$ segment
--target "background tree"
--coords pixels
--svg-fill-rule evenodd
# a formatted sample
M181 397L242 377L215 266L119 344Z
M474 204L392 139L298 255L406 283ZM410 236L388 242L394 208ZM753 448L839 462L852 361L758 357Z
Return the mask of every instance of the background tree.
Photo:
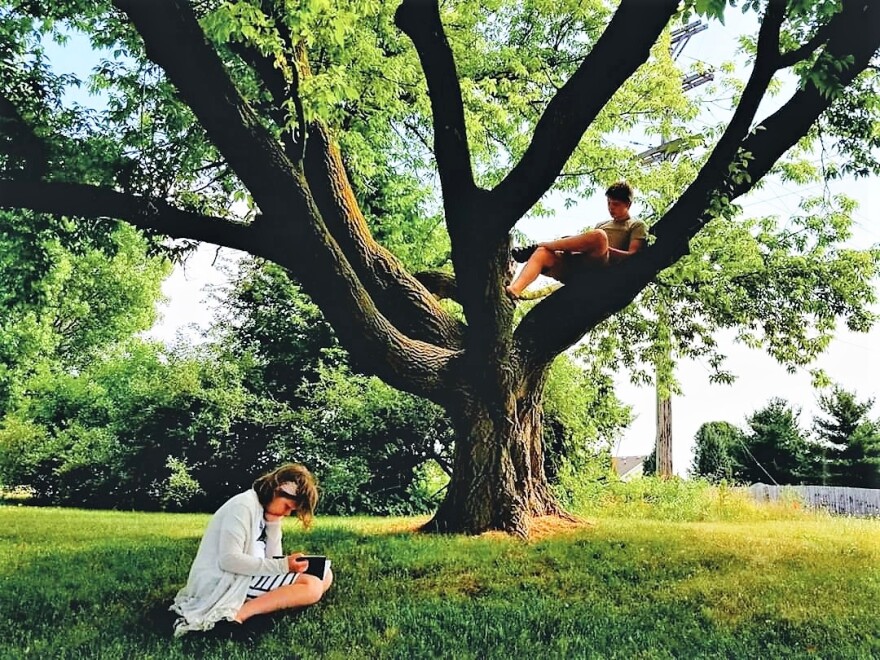
M702 477L714 483L724 480L731 481L736 467L734 463L734 455L740 454L742 445L745 439L742 430L727 422L707 422L700 427L695 437L694 455L691 470L692 475Z
M652 449L651 453L646 457L643 463L643 474L646 476L656 476L657 474L656 444Z
M807 483L812 481L812 471L809 459L809 444L798 423L799 409L794 408L783 399L775 398L747 419L749 428L745 436L745 443L732 453L736 462L734 475L737 480L750 483L771 481L781 485Z
M389 9L369 0L329 9L318 1L293 8L272 2L142 2L84 3L71 0L54 4L5 4L3 88L6 146L0 197L4 206L76 218L114 217L173 237L203 240L248 251L289 269L320 308L360 370L376 374L391 385L435 401L447 410L456 433L453 479L433 524L437 528L479 532L493 527L527 535L531 516L561 512L544 475L541 395L551 361L601 321L627 306L660 272L689 253L689 241L714 218L720 222L733 215L732 201L759 181L843 93L867 92L858 81L880 44L880 2L794 3L770 0L763 12L752 73L730 122L719 135L698 174L653 227L654 243L634 259L566 286L533 308L517 326L502 286L508 277L508 232L574 162L592 163L582 185L598 180L608 152L574 154L609 127L609 115L639 85L657 85L657 78L640 78L655 65L651 49L678 9L678 0L624 0L612 15L598 3L558 3L553 6L462 2L442 11L436 2L404 0L394 13L395 24L412 40L428 85L426 95L409 50L391 27ZM369 232L355 189L369 175L370 149L359 148L357 126L366 124L371 137L390 141L377 161L404 165L425 155L413 145L433 143L455 285L465 324L447 310ZM53 120L58 113L51 94L24 96L10 81L46 76L38 44L61 18L89 33L95 46L111 46L122 55L104 64L96 77L112 101L103 121L74 132ZM756 111L777 73L793 66L803 82L779 109L756 125ZM106 145L98 178L66 165L57 154L73 144ZM534 57L534 70L551 72L539 82L520 63ZM252 211L237 216L228 202L238 196ZM365 176L349 178L339 145L348 148L350 170ZM721 14L721 3L696 3L700 9ZM410 133L398 141L391 134L405 127ZM861 113L871 105L866 101L848 109ZM425 158L409 171L424 173Z
M210 332L221 360L243 366L243 387L257 400L277 402L285 407L284 433L262 436L273 437L266 450L278 460L304 460L319 477L322 489L322 510L335 513L390 513L398 515L425 512L438 504L433 497L444 483L444 471L451 471L452 429L441 408L416 396L396 390L379 380L352 373L348 354L339 346L334 333L319 310L283 270L276 265L245 258L227 290L218 295L220 317ZM240 470L253 471L252 466L242 465ZM268 418L262 424L273 426Z
M830 393L819 396L819 407L822 414L813 418L813 431L821 447L817 451L822 462L821 481L830 485L872 488L880 487L880 422L868 418L874 400L859 401L854 392L849 392L838 386L834 386Z
M69 372L83 369L96 355L135 333L149 329L156 319L156 304L161 296L161 283L171 270L171 263L166 257L148 254L148 242L130 226L122 225L102 236L101 244L69 236L72 227L66 232L27 214L0 224L5 231L0 235L0 300L4 311L0 320L0 417L21 391L23 381L41 370Z

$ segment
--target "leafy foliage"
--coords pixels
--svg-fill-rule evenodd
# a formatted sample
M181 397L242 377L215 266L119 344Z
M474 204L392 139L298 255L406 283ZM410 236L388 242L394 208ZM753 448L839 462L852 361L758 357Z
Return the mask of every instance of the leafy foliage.
M611 450L614 440L632 421L632 410L614 395L612 378L601 370L598 362L585 367L566 356L559 356L551 367L545 391L543 438L545 449L545 468L549 479L564 502L574 505L583 497L581 490L598 487L607 479L611 469Z
M235 476L243 466L259 469L267 464L263 420L279 411L248 395L234 366L202 355L186 357L171 355L158 346L131 339L99 358L77 374L39 373L27 383L30 394L4 420L0 436L4 483L28 485L34 489L38 501L101 507L155 509L161 506L213 507L217 497L230 496L240 485Z
M62 371L79 370L109 346L151 326L156 318L155 304L161 295L161 281L170 273L170 263L163 257L147 255L147 243L137 230L121 224L104 239L108 246L66 248L63 240L55 237L53 229L47 228L43 234L40 221L29 226L30 215L3 226L7 229L0 237L0 271L4 285L0 289L0 299L6 311L0 319L0 412L21 389L22 381L40 369Z
M822 448L816 452L821 455L823 484L870 488L880 487L880 420L872 420L867 416L873 405L873 400L859 401L854 393L835 385L829 394L822 395L819 399L819 407L823 414L813 419L813 431Z
M715 483L722 481L731 482L735 468L733 460L733 456L741 451L741 447L744 441L743 433L738 428L727 422L710 422L702 424L696 435L693 462L690 473L704 478L710 482Z

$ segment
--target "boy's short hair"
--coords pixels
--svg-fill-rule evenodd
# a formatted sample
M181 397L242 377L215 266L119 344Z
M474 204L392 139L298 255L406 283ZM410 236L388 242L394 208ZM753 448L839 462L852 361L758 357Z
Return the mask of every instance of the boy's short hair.
M625 181L619 181L614 183L606 190L605 195L611 199L631 204L633 199L633 188Z
M253 482L253 488L256 492L260 502L264 507L269 504L276 495L281 485L293 482L296 486L296 494L293 498L297 505L296 514L306 529L310 526L318 500L318 493L315 478L305 466L291 463L282 466L260 477Z

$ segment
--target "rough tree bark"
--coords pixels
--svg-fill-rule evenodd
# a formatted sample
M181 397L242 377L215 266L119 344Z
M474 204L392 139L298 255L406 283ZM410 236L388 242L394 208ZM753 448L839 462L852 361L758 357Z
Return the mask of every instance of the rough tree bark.
M843 9L798 49L781 53L778 34L787 9L784 0L770 0L763 18L754 70L735 115L698 177L654 229L654 244L621 264L569 283L540 303L514 329L513 308L503 289L509 278L508 232L551 186L592 121L623 82L649 57L649 50L676 11L679 0L623 0L602 35L571 78L550 101L526 151L500 184L489 191L476 185L472 172L461 92L453 55L444 33L437 0L402 0L395 21L414 43L425 73L433 111L435 150L455 271L454 278L414 277L370 236L329 130L318 122L306 128L296 85L277 79L277 70L253 51L240 51L278 105L291 97L299 110L298 135L275 141L258 115L238 91L185 0L113 0L142 36L146 55L162 68L206 133L251 194L262 215L251 224L179 210L166 202L85 184L61 183L41 176L40 163L31 163L29 177L0 177L0 206L87 218L115 218L165 233L242 249L288 268L320 307L357 364L397 387L445 405L457 428L454 473L445 500L430 525L433 529L476 533L495 528L526 536L532 516L562 513L548 487L543 465L540 394L549 363L599 322L627 305L661 271L688 251L688 242L711 217L711 202L720 196L731 200L750 189L810 127L832 99L809 82L759 127L753 127L755 112L775 72L820 52L851 62L838 76L844 86L867 66L880 45L880 0L843 0ZM446 313L425 286L441 286L461 303L468 323L461 324ZM18 152L40 159L39 137L22 131L28 141ZM750 155L738 175L731 176L730 165L745 151ZM23 123L22 115L0 104L5 120ZM291 43L290 59L302 56ZM301 138L310 137L304 154Z
M525 397L519 399L512 393L503 400L497 400L497 391L488 396L476 392L458 392L459 404L449 409L457 432L452 480L449 485L449 493L434 518L428 525L428 529L477 533L491 529L497 529L527 538L532 517L548 515L566 515L552 495L544 470L540 387L533 386Z

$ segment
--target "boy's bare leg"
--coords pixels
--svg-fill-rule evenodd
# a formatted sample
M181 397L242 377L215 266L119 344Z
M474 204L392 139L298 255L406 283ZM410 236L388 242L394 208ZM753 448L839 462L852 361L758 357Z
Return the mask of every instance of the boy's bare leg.
M551 250L541 246L536 249L516 278L506 289L509 294L514 297L518 297L526 287L534 281L544 270L551 269L559 263L561 257Z
M507 287L507 292L514 297L519 297L523 290L529 286L541 273L546 273L551 276L557 276L563 257L557 252L579 253L588 259L604 265L608 263L609 251L608 239L606 233L600 229L596 229L575 236L540 244L516 278L512 284Z
M607 235L602 229L594 229L581 234L540 244L542 246L554 251L561 251L573 253L582 253L589 257L604 258L608 253L608 240Z

